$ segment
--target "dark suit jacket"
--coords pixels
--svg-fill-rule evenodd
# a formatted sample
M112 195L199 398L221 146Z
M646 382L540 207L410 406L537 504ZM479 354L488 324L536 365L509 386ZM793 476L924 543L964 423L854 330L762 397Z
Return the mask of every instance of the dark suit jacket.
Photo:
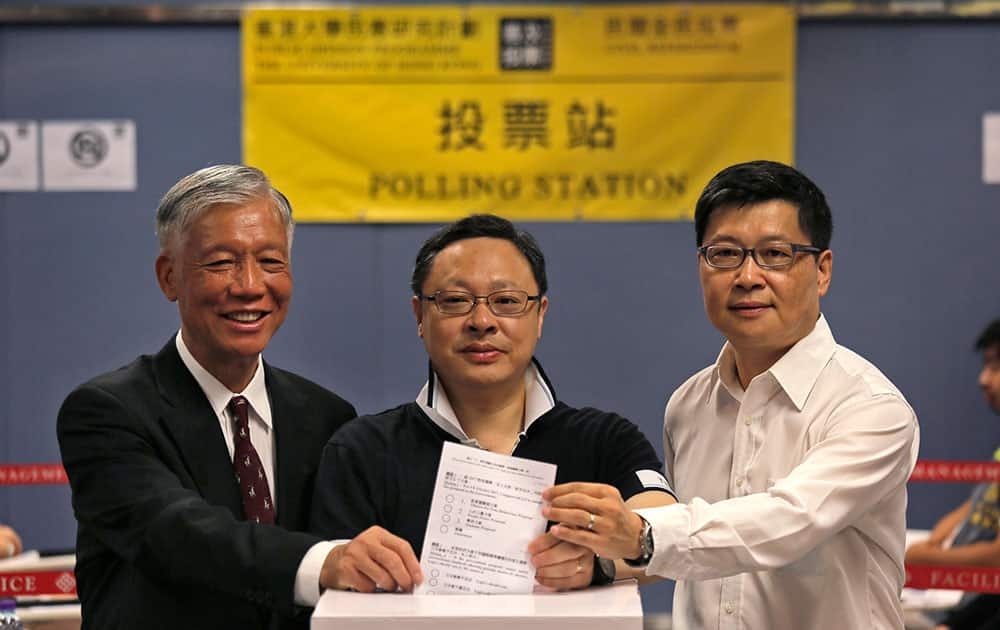
M356 414L351 404L308 380L264 364L265 378L272 407L276 460L277 527L243 521L241 496L219 423L195 379L183 364L172 338L156 356L142 356L128 366L93 379L70 393L58 415L58 436L63 462L69 478L78 528L76 573L85 629L97 630L306 628L309 611L293 605L295 572L307 549L321 539L306 532L315 475L322 448L334 431Z

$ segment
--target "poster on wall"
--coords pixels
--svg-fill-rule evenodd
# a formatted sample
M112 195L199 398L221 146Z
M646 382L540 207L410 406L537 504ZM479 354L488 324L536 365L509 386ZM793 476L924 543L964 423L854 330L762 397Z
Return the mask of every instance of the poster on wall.
M136 140L135 123L131 120L77 120L73 121L42 121L43 189L47 191L131 191L136 189Z
M983 149L982 168L982 176L984 184L1000 184L1000 112L988 112L983 114L982 121L982 145Z
M38 124L33 121L0 121L0 191L33 191L39 188L38 143Z
M332 9L251 8L243 12L243 161L263 169L290 198L299 222L436 222L453 220L474 211L496 212L514 220L689 220L699 191L713 173L734 162L760 158L793 161L795 15L788 6L741 4L617 4L613 5L379 6Z

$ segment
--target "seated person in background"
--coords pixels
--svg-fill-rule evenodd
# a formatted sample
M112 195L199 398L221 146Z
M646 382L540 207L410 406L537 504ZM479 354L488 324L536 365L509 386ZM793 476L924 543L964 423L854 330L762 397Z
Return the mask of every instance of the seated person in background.
M430 360L429 378L416 400L376 415L359 418L337 433L326 445L318 472L311 529L323 537L355 538L344 552L350 554L358 572L337 586L359 590L407 588L420 581L419 568L412 570L423 543L443 443L455 442L495 452L557 464L557 480L604 482L632 508L674 503L653 448L637 427L620 416L591 408L575 409L557 400L549 381L533 356L548 305L544 256L533 237L506 220L492 215L473 215L443 228L425 242L417 257L411 281L413 314ZM609 562L597 562L590 551L544 534L529 545L538 582L555 589L571 589L609 581L615 571L628 571Z
M936 564L982 566L1000 566L1000 483L980 483L975 486L969 499L938 521L928 539L911 545L906 552L906 561L915 564ZM1000 414L1000 319L996 319L984 330L976 342L976 349L982 353L983 365L978 381L993 412ZM954 630L989 628L1000 628L1000 595L972 596L947 615L939 627Z
M0 525L0 559L9 558L22 552L22 541L16 532L10 526Z
M949 611L940 624L936 626L934 630L1000 630L1000 594L982 594L972 598L965 603Z

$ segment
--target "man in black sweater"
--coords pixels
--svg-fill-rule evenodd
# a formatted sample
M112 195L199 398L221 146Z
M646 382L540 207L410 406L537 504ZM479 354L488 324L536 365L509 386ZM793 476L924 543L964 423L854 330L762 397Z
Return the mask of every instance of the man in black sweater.
M445 227L425 242L417 257L411 283L413 313L430 360L429 378L416 400L377 415L360 418L331 438L324 451L317 480L311 529L323 537L356 539L351 552L368 556L353 563L360 571L339 586L363 591L390 590L420 582L420 574L406 571L421 550L442 446L447 441L556 464L558 483L581 481L606 484L632 507L663 505L674 501L653 448L635 425L620 416L590 408L574 409L559 401L534 354L548 304L544 257L534 237L500 217L476 214ZM638 572L597 559L588 549L557 540L546 532L529 545L538 583L557 589L580 588Z

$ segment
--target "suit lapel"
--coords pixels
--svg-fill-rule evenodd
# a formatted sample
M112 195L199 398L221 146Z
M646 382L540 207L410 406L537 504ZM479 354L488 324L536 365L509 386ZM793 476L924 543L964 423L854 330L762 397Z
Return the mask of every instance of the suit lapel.
M160 393L166 404L161 420L165 429L173 438L192 478L200 493L209 503L228 507L237 518L243 519L242 500L219 423L198 383L184 365L176 348L175 340L171 339L154 359L154 373Z
M308 432L309 422L303 422L308 410L304 400L282 374L265 363L265 375L272 411L272 420L275 432L277 507L277 523L289 529L303 529L307 523L302 521L302 501L309 499L300 494L312 487L308 477L310 469L309 462L303 459L303 455L316 449L309 442L314 439Z

